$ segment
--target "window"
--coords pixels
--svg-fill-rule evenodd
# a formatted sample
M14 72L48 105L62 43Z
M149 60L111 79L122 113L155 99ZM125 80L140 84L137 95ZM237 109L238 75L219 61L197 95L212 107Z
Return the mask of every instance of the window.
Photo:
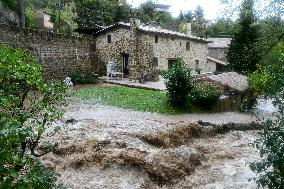
M107 42L110 43L112 42L112 38L111 35L107 35Z
M172 36L171 40L174 41L174 38Z
M199 60L195 60L195 71L199 72L200 71L199 64Z
M182 43L180 41L180 46L182 46Z
M158 36L156 34L155 39L155 43L158 43Z
M158 58L154 57L153 60L153 67L158 67Z
M190 51L190 42L187 42L186 45L186 51Z

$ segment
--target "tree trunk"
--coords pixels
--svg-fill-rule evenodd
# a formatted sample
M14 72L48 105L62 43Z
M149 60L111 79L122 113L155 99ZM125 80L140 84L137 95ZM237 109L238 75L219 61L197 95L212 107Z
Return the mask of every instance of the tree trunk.
M20 27L25 27L25 16L24 11L25 13L24 9L25 11L24 4L24 0L19 0L19 21Z

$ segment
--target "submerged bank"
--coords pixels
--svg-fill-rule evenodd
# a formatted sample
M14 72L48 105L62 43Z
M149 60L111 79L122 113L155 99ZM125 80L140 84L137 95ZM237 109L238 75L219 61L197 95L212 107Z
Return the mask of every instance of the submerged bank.
M216 124L227 123L234 121L243 124L258 120L253 115L234 113L206 114L194 114L171 116L160 115L155 113L139 112L100 105L93 101L82 101L74 100L72 104L59 124L67 123L66 127L56 136L49 140L55 140L59 142L59 149L54 153L44 157L43 161L52 169L56 171L67 188L196 188L256 188L255 183L247 181L255 176L250 170L247 163L258 158L256 151L250 144L257 136L257 131L235 131L217 132L213 125L192 123L199 120Z

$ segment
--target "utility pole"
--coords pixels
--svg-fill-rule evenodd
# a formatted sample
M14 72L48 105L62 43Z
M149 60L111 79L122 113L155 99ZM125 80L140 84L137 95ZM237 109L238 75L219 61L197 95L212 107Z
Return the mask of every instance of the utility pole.
M24 15L25 9L24 5L25 1L24 0L20 0L18 1L19 5L19 23L20 27L25 27L25 13Z

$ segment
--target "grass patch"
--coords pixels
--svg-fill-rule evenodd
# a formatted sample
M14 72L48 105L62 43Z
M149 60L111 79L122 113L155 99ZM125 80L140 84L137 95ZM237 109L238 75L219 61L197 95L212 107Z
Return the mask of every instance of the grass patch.
M192 107L183 110L179 109L175 109L169 106L168 101L167 94L162 92L156 91L129 88L125 87L117 86L97 86L89 88L83 89L75 92L75 96L81 99L89 100L94 99L104 104L124 108L131 109L140 111L155 112L165 114L173 114L184 113L197 112L201 112L200 108Z

